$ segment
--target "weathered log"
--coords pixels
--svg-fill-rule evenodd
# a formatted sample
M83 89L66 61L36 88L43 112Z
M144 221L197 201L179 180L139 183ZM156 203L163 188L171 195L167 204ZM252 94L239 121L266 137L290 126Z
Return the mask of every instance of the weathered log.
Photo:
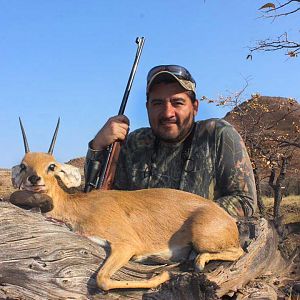
M237 289L266 270L276 250L276 242L275 233L264 219L260 220L255 228L257 229L254 238L248 247L248 252L238 261L234 263L209 263L207 267L206 276L174 269L172 273L174 279L164 285L156 291L138 290L121 290L104 293L96 287L95 276L106 256L107 249L103 249L88 239L73 232L65 225L48 220L41 214L24 210L5 202L0 202L0 299L153 299L212 299L216 288L215 282L218 286L217 295L220 296ZM154 272L158 272L163 268L159 266L143 265L131 261L115 275L114 279L126 279L130 280L148 278L152 276ZM207 278L214 283L210 284Z

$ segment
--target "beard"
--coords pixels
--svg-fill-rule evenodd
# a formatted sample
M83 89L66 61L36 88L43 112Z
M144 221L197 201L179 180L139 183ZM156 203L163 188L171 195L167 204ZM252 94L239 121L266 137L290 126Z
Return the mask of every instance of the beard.
M157 128L153 127L151 123L150 121L150 123L152 130L153 134L160 140L166 143L177 143L183 141L190 133L192 129L193 125L195 121L195 118L193 114L192 114L185 118L181 124L180 124L178 120L167 119L163 119L159 120Z

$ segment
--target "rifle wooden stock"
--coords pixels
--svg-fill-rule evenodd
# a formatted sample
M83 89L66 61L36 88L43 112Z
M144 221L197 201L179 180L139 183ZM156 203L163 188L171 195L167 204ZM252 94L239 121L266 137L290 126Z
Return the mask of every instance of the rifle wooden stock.
M107 164L107 171L105 175L104 173L104 177L101 187L100 185L100 189L107 190L113 189L112 188L112 187L115 175L117 164L121 147L120 142L116 142L112 144L112 148L111 152L110 157Z

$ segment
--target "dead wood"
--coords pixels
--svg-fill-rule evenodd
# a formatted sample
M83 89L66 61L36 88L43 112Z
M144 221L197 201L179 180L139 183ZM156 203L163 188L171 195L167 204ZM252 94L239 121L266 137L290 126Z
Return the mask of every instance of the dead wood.
M176 269L172 271L173 279L156 291L138 290L132 290L112 291L104 293L96 287L95 276L106 256L106 251L88 239L73 232L65 225L47 220L43 215L24 210L5 202L0 202L0 299L96 299L213 299L213 295L219 296L235 291L250 280L266 271L275 257L277 245L277 241L274 230L264 219L257 221L254 232L254 238L248 247L248 252L238 261L234 263L210 263L205 274L197 274ZM154 272L159 272L162 267L146 265L131 262L116 274L114 278L132 280L148 278L152 276ZM216 294L216 285L220 286Z

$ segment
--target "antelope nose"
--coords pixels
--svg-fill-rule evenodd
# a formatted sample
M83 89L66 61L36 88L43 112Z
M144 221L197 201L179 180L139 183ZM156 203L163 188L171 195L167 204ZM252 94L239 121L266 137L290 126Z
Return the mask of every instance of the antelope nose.
M28 177L28 181L32 184L34 185L38 183L37 182L41 179L39 176L35 175L30 175L32 176Z

